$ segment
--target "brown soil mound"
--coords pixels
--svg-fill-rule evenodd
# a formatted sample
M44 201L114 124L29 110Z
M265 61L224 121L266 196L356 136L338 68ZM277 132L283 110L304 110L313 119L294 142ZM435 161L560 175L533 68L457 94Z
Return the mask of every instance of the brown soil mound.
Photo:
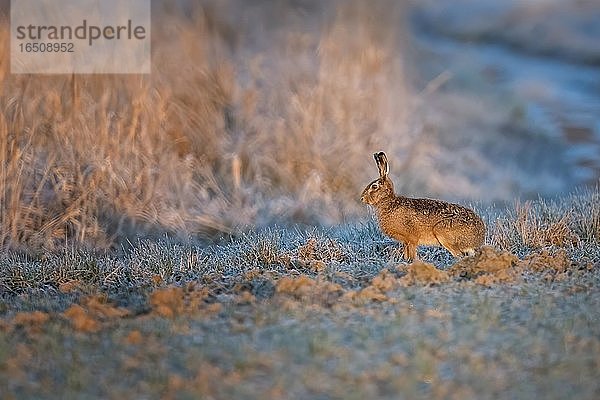
M84 300L83 304L85 305L91 314L97 317L105 320L115 318L121 318L128 315L129 311L124 308L114 306L108 302L105 296L99 295L101 296L92 296Z
M310 300L319 303L331 304L336 301L343 292L343 288L338 284L322 280L316 280L304 275L300 275L295 277L290 277L286 276L279 279L276 285L276 293L278 294L290 296L298 300Z
M23 328L27 332L40 332L44 324L49 320L50 316L49 314L39 311L35 311L31 312L17 312L12 320L12 324L7 324L6 327L12 329L18 327Z
M114 306L108 302L105 296L100 295L89 297L83 300L81 305L73 304L62 314L72 325L76 330L84 332L95 332L102 328L102 322L107 322L113 319L121 318L129 315L129 311L123 308Z
M386 270L382 271L372 279L371 284L358 291L349 291L344 294L343 299L356 303L381 302L391 300L387 293L398 288L418 284L438 284L450 280L447 272L438 269L431 264L420 261L416 261L409 265L398 267L397 272L404 275L398 278L396 273Z
M379 274L372 279L370 284L362 289L354 291L348 291L342 296L342 300L361 304L373 302L381 302L389 300L389 298L386 293L397 288L399 285L398 279L394 274L387 270L382 270Z
M373 302L381 302L389 300L388 296L378 288L372 285L370 285L358 291L347 291L341 298L343 302L348 301L353 303L357 303L361 304Z
M179 287L168 287L170 288L160 289L153 292L150 297L150 302L155 312L164 317L171 318L182 313L184 309L184 297L183 289Z
M68 319L75 330L85 332L97 332L100 328L100 322L95 319L88 311L81 306L76 304L72 304L63 314L64 317Z
M404 267L401 267L400 270L406 273L399 281L402 286L408 286L418 284L439 284L447 281L450 279L449 274L445 271L438 269L432 264L417 260L410 264Z
M155 313L163 317L172 318L182 314L199 313L209 316L219 312L220 306L215 306L219 303L209 303L207 300L210 294L210 289L206 286L200 285L196 283L191 283L183 287L173 286L156 289L150 294L150 303Z
M447 271L452 276L464 279L473 280L477 283L487 286L497 283L501 283L513 282L517 275L516 265L520 261L516 256L509 252L495 249L489 246L484 246L477 250L475 255L461 259Z
M531 254L526 257L519 263L522 267L532 271L539 272L546 271L554 273L564 273L572 266L572 262L568 257L564 249L561 249L553 253L546 250L541 251L543 252Z

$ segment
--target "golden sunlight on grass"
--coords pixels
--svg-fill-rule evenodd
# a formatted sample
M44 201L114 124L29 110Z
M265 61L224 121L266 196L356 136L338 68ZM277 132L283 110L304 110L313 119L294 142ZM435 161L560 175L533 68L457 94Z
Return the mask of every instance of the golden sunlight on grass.
M1 86L0 119L0 246L52 248L66 240L99 248L111 246L116 239L162 231L204 237L230 232L237 226L261 223L261 218L281 218L308 222L319 216L323 223L337 222L345 215L359 211L355 193L367 177L362 172L366 155L403 124L405 84L400 60L396 54L398 32L390 32L372 21L399 17L397 12L355 3L339 7L326 25L282 35L269 51L280 52L268 61L260 50L242 57L231 48L252 27L241 25L238 33L216 8L195 6L189 18L159 5L154 12L165 22L153 30L153 73L149 76L61 76L9 75L9 59L0 60ZM8 30L1 28L0 43L8 43ZM315 214L305 214L311 204L319 208Z

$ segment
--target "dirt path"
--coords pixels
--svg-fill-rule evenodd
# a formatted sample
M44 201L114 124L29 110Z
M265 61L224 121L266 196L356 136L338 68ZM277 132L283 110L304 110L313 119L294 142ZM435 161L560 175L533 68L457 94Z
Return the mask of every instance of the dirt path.
M440 13L433 16L422 11L413 21L413 28L418 45L435 55L437 60L442 59L447 70L456 79L472 79L478 82L458 82L463 86L468 86L468 90L507 93L522 105L520 111L526 123L544 135L560 141L565 145L560 154L554 153L546 156L563 158L571 168L576 185L596 184L600 176L600 68L594 65L574 61L559 48L551 55L539 54L535 46L535 36L516 44L505 39L506 33L492 30L482 33L476 28L463 27L475 24L481 19L478 10L466 9L451 18ZM456 21L452 27L452 21L462 19L461 29ZM565 29L575 30L565 22Z

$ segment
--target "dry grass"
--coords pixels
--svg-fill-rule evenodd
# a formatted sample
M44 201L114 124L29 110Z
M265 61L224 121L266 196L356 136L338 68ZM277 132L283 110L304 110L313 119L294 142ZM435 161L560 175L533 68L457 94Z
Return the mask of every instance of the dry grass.
M182 236L211 237L245 225L265 224L275 219L325 224L336 222L360 209L355 199L357 190L369 177L361 172L372 150L392 141L390 135L403 126L405 83L394 37L402 35L387 27L399 25L401 7L367 7L359 2L340 5L314 3L328 16L323 22L316 12L307 23L294 24L294 7L281 7L281 18L291 20L287 31L273 26L271 34L280 38L267 49L243 41L258 34L257 26L235 19L237 6L252 13L252 7L232 2L210 2L193 6L191 13L158 4L152 12L162 21L153 28L153 71L151 76L59 76L9 75L9 58L0 59L0 247L55 248L66 241L103 249L126 237L169 232ZM0 42L8 46L8 29L0 29ZM258 15L252 23L264 23ZM373 21L390 21L383 26Z
M507 215L496 219L492 225L489 234L489 240L492 244L504 249L518 252L524 249L538 249L550 247L557 247L574 248L581 247L583 241L597 241L600 237L600 222L598 206L598 189L573 194L553 201L517 202Z

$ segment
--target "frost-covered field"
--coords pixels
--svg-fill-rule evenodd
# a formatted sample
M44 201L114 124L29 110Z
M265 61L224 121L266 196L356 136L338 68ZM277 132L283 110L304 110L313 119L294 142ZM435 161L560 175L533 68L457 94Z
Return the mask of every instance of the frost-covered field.
M597 191L561 199L556 203L530 202L504 214L493 214L486 246L474 256L455 261L442 249L420 248L421 260L409 265L399 259L398 245L382 237L372 222L329 229L304 231L282 228L247 233L219 245L201 247L152 240L137 243L120 255L100 255L74 250L36 257L7 254L1 260L0 284L4 293L0 308L0 385L5 393L17 398L113 397L174 398L468 398L563 397L595 398L600 390L598 377L600 354L600 196Z

